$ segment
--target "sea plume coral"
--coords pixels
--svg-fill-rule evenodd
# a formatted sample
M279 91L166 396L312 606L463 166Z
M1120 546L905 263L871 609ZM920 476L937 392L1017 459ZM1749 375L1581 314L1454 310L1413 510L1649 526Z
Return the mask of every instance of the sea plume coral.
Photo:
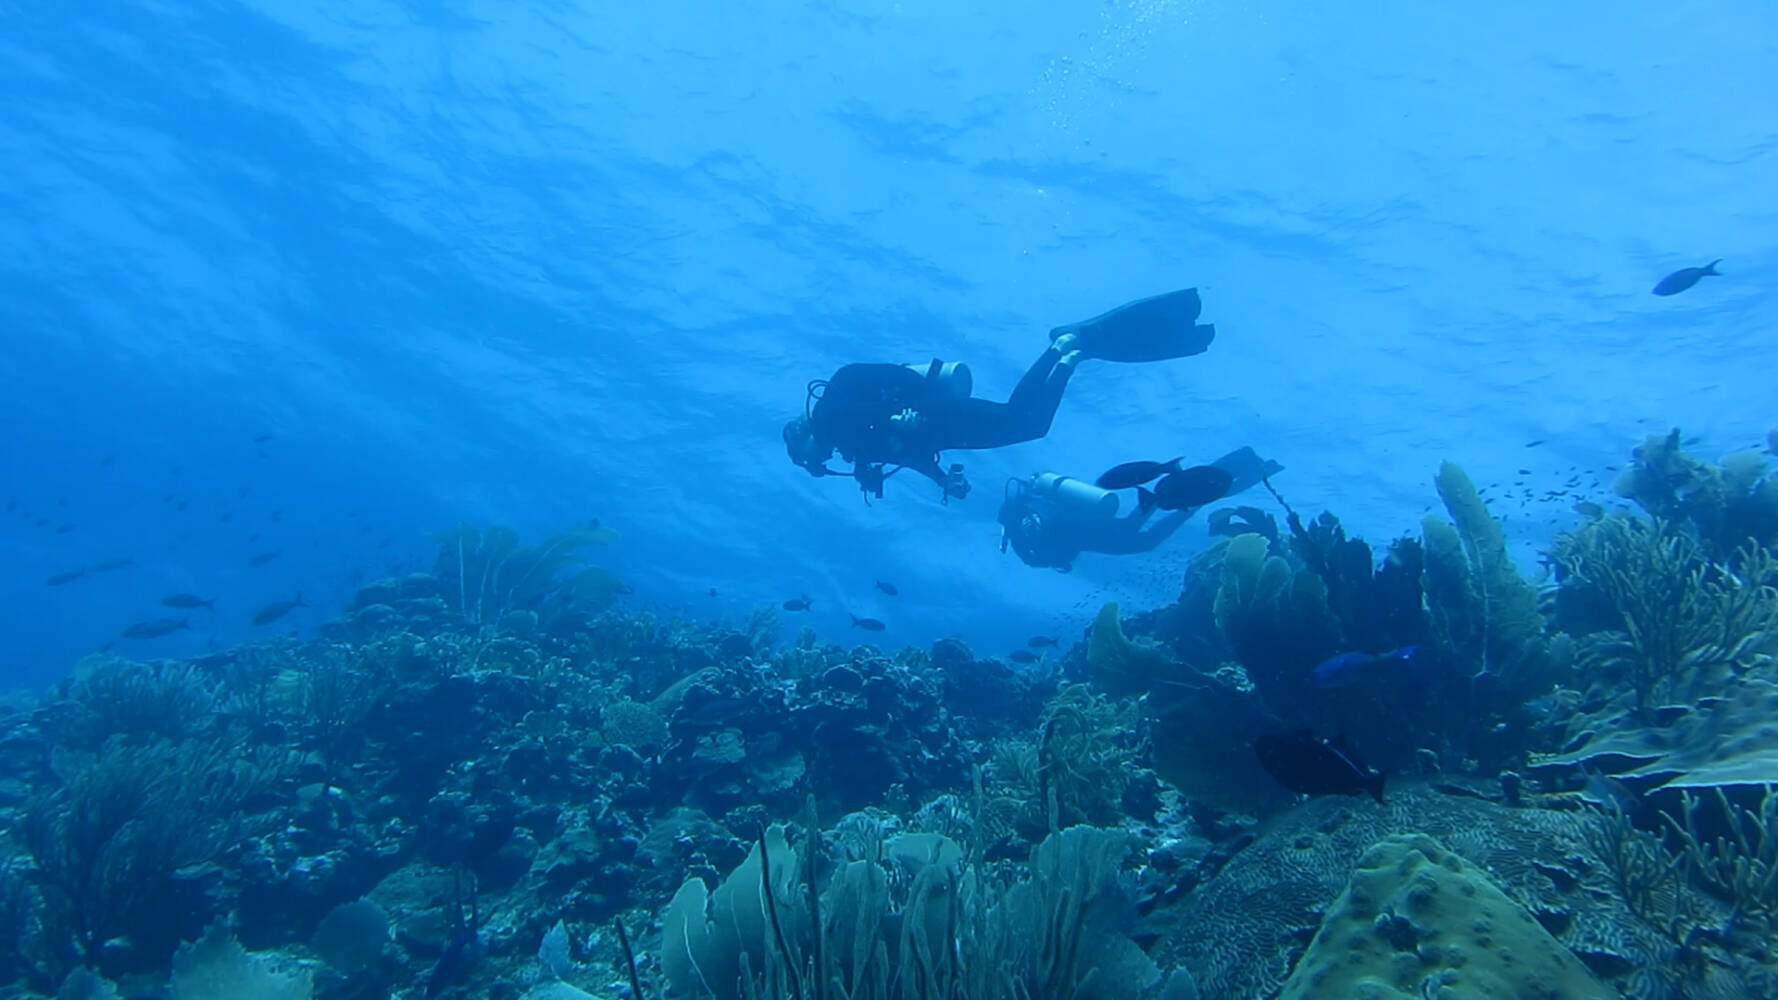
M1654 707L1672 702L1691 704L1704 694L1716 691L1732 676L1772 662L1771 630L1778 626L1778 561L1767 551L1749 543L1737 553L1738 572L1712 562L1699 542L1662 521L1649 522L1622 516L1598 520L1558 540L1554 555L1570 591L1585 588L1610 612L1610 627L1588 636L1582 647L1583 666L1596 677L1627 680L1634 693L1637 714L1646 724Z

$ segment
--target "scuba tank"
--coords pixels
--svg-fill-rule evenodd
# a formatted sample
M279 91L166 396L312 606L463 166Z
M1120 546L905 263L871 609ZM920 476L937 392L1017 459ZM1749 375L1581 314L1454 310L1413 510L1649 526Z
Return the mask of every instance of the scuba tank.
M957 361L946 362L934 357L928 364L910 364L906 367L924 376L933 387L935 397L958 400L969 398L973 390L972 374L966 363Z
M1115 493L1074 478L1046 472L1031 476L1031 491L1041 496L1050 497L1058 504L1068 508L1080 516L1112 517L1116 515L1120 500Z

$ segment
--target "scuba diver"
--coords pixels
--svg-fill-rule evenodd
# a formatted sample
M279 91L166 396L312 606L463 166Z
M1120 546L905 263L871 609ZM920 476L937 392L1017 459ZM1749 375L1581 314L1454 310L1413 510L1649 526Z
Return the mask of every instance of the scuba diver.
M997 519L1003 528L1001 552L1009 547L1029 566L1069 572L1077 555L1087 551L1113 555L1129 555L1152 551L1174 533L1198 510L1220 496L1197 506L1173 510L1151 523L1151 518L1160 508L1149 500L1121 517L1117 514L1119 499L1115 493L1081 480L1046 472L1024 479L1010 479ZM1250 447L1242 447L1210 464L1228 473L1231 483L1221 496L1232 496L1283 470L1278 463L1260 458Z
M942 501L966 497L971 489L960 464L940 465L941 451L988 449L1039 439L1048 433L1065 388L1080 359L1140 362L1202 354L1214 338L1214 327L1195 323L1202 306L1196 289L1184 289L1128 303L1092 319L1053 329L1049 346L1030 367L1004 403L973 397L972 376L966 364L935 359L928 365L848 364L828 379L808 383L804 414L784 424L782 435L790 460L816 477L845 476L856 480L867 499L882 496L884 481L904 468L921 474L941 488ZM853 467L849 472L826 466L835 451Z

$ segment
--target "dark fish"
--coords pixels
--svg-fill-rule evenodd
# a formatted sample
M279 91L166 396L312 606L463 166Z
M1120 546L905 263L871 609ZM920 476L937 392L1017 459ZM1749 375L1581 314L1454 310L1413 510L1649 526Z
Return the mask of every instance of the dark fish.
M1524 447L1529 448L1538 447L1545 443L1544 439L1536 439L1525 444Z
M47 586L58 586L66 584L83 577L86 572L85 567L57 573L47 578L45 582Z
M189 593L179 593L165 596L160 603L166 607L178 609L192 609L203 608L213 610L213 600L208 600Z
M1720 258L1702 267L1689 267L1678 270L1662 278L1652 289L1652 294L1659 296L1670 296L1689 289L1705 276L1720 276L1720 272L1716 270L1716 265L1722 262Z
M1573 505L1574 511L1590 519L1596 520L1604 517L1606 512L1602 506L1594 502L1585 500L1577 500Z
M164 636L178 630L190 628L189 620L183 618L178 620L166 619L157 619L135 623L127 627L122 633L122 638L133 639L151 639Z
M897 596L899 592L897 587L893 584L882 580L877 580L875 583L876 588L889 596Z
M1233 483L1233 475L1218 467L1206 465L1193 467L1168 474L1156 486L1153 491L1138 486L1139 505L1144 509L1185 510L1198 508L1226 496Z
M852 625L867 631L880 632L886 629L885 623L879 620L872 618L861 618L852 614Z
M299 593L292 600L271 602L260 609L252 616L251 624L257 626L271 623L281 618L293 610L300 607L308 607Z
M708 589L708 596L713 598L718 596L718 592L716 588L712 587Z
M1146 484L1162 476L1181 471L1179 458L1167 462L1137 461L1120 464L1104 472L1095 482L1098 487L1109 490L1126 489Z
M1027 640L1027 645L1033 649L1042 648L1055 647L1059 645L1059 641L1057 638L1045 636L1033 636Z
M123 558L112 559L89 565L86 571L95 573L100 572L113 571L133 566L133 557L121 557Z
M785 611L800 612L805 612L810 610L812 603L810 599L805 594L805 596L784 601L781 606Z
M281 554L281 550L253 554L247 560L250 565L255 567L264 565L275 559Z
M75 525L71 523L63 523L58 525L55 530L57 534L65 534L73 530Z
M1310 677L1316 685L1323 688L1348 686L1364 682L1397 666L1414 664L1419 651L1418 646L1409 646L1379 654L1358 651L1342 653L1325 660L1314 668Z
M183 511L187 509L189 505L189 499L181 499L176 506L176 511Z
M1331 794L1354 795L1367 792L1381 804L1386 776L1363 765L1341 736L1329 741L1318 739L1305 729L1288 735L1264 734L1255 741L1255 751L1263 768L1283 786L1299 794L1318 795Z
M1579 798L1596 806L1607 813L1618 813L1637 821L1651 819L1652 806L1620 779L1591 769L1583 767L1584 783L1578 794Z
M1038 656L1029 650L1019 649L1008 654L1008 658L1014 662L1022 664L1031 664L1037 662Z
M252 442L256 444L263 444L272 440L273 435L269 433L262 433L252 437Z

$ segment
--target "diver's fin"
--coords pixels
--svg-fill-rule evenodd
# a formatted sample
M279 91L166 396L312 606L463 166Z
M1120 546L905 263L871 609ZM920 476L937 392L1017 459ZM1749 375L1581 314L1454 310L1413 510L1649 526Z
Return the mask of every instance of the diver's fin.
M1233 481L1225 496L1231 496L1257 485L1270 476L1283 471L1283 466L1274 461L1262 458L1249 446L1244 446L1217 459L1211 464L1229 474Z
M1194 323L1201 311L1201 301L1197 289L1190 288L1132 301L1091 319L1058 327L1051 334L1052 340L1070 332L1077 337L1084 356L1102 360L1136 362L1170 359L1198 354L1206 350L1214 338L1214 326Z

